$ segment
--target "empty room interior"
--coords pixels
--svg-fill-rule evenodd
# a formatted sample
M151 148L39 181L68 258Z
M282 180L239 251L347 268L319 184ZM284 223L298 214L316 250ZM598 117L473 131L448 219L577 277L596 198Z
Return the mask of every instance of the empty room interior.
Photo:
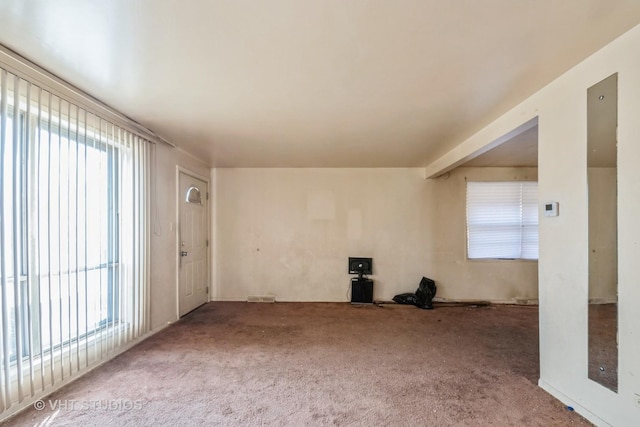
M160 0L156 1L2 0L0 10L0 425L640 425L640 225L640 3L636 0L556 0L298 1Z

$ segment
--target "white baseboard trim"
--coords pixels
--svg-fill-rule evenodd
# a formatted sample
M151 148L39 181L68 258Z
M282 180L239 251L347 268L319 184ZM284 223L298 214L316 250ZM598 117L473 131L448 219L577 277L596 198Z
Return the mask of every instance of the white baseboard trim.
M325 300L319 300L297 299L283 299L279 297L275 296L275 302L285 302L292 303L290 302L307 303L347 303L351 301L344 299L337 299L333 300L329 299ZM209 302L248 302L248 297L246 296L242 297L238 296L239 297L212 297Z
M490 303L488 304L503 305L530 305L537 306L539 302L538 298L528 298L520 297L506 300L492 299L467 299L449 298L437 297L437 296L433 298L433 302L438 303L453 303L472 304L476 303L483 304Z
M589 304L609 304L618 303L617 298L608 298L604 297L602 298L599 297L595 298L590 298L589 300Z
M538 384L541 388L554 397L559 400L564 404L571 407L579 414L597 426L612 426L583 406L571 399L567 396L545 381L539 378Z
M516 305L523 305L538 306L538 298L516 298L508 300L502 300L488 299L482 300L476 299L472 300L468 299L462 299L435 297L432 302L439 303L451 303L474 304ZM289 302L312 303L328 303L351 302L346 299L311 300L302 298L286 299L278 297L274 297L276 302ZM211 297L208 302L246 302L251 297L243 296L237 296L233 297ZM393 303L391 299L374 299L375 302L382 303Z

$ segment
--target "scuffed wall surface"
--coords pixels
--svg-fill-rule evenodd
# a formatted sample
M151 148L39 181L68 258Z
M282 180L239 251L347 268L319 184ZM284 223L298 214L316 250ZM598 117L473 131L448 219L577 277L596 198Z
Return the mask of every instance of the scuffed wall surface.
M390 300L395 294L414 291L422 275L435 279L439 286L438 296L453 299L487 299L497 301L512 301L516 298L537 299L537 263L529 261L466 261L465 212L465 176L486 180L535 179L535 169L487 168L462 168L451 173L448 179L424 180L421 169L217 169L218 292L214 299L243 300L250 295L275 295L279 301L348 301L349 275L346 270L348 256L374 257L374 299Z

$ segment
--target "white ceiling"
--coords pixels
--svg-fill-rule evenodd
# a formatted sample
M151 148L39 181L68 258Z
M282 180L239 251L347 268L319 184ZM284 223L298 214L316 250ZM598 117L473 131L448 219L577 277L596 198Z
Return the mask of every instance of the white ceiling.
M353 0L245 0L136 0L85 1L81 0L1 0L0 5L0 42L215 166L276 167L425 166L608 42L640 22L640 1L636 0Z

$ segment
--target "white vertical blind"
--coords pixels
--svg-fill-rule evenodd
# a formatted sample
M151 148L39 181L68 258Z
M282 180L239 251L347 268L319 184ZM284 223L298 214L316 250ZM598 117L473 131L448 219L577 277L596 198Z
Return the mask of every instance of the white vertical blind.
M537 195L537 182L467 182L467 242L468 258L473 259L487 258L494 259L538 259L538 218Z
M64 99L16 74L0 68L0 248L0 418L10 415L89 366L109 357L147 331L147 265L148 155L150 143L135 133L111 122L69 100Z

